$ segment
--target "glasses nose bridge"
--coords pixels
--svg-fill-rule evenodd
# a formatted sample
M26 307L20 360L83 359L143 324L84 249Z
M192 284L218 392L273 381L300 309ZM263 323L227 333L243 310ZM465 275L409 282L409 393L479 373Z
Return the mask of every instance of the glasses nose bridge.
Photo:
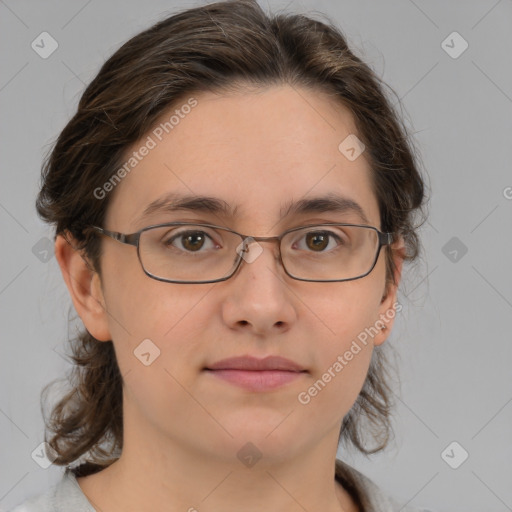
M260 237L245 235L244 237L244 241L248 239L251 239L258 242L262 241L263 242L272 242L276 241L280 242L280 241L282 237L280 236Z
M255 242L263 242L271 243L274 245L277 241L278 254L280 258L281 256L281 240L283 236L284 235L278 236L270 236L266 237L260 236L256 236L244 235L243 241L245 245L248 242L257 241Z
M274 258L284 266L282 259L281 246L281 241L284 235L278 236L270 236L266 237L264 236L260 236L242 235L243 241L243 247L247 247L254 242L264 242L271 243L274 245L277 241L277 254L275 253L273 254ZM241 264L244 258L242 256L239 264Z

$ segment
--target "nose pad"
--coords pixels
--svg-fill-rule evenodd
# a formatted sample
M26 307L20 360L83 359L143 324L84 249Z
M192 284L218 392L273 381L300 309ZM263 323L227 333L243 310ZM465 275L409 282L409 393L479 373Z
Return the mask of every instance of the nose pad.
M247 237L244 241L239 244L236 249L236 253L242 258L243 262L241 262L238 271L239 271L243 263L247 263L251 264L259 258L263 252L263 245L252 237ZM267 248L272 252L276 265L278 273L279 271L280 262L279 253L279 248L274 246L278 240L274 239L265 240L265 242L270 242L270 247Z
M250 263L254 262L263 252L263 247L255 240L251 237L247 237L244 241L240 243L236 250L237 254L240 255L245 262Z

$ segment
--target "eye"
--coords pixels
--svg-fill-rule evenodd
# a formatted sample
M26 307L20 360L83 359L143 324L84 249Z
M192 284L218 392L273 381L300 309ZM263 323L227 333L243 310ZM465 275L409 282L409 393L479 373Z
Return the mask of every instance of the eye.
M200 252L202 248L206 247L211 249L220 247L207 232L200 230L188 230L177 233L174 231L172 235L163 239L162 243L167 247L171 246L180 250L188 252Z
M327 252L335 248L345 244L345 241L339 236L331 231L321 230L323 231L310 231L302 234L299 240L301 241L305 240L305 245L299 242L297 245L299 250L307 250L313 252Z

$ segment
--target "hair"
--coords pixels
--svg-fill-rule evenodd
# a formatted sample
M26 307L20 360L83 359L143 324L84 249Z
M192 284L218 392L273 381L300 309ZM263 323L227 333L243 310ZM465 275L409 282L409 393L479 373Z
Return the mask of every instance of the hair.
M91 225L102 226L109 203L109 195L100 201L93 192L108 182L123 163L132 145L148 132L163 115L190 95L208 91L216 93L286 85L302 87L327 94L351 111L371 169L371 183L378 202L382 230L401 236L405 244L404 261L417 260L421 247L414 219L424 209L425 188L414 146L403 121L384 92L384 84L369 66L351 51L343 34L329 21L319 21L301 14L266 14L254 0L230 0L188 9L167 17L129 40L107 60L81 96L77 111L61 132L43 163L41 187L36 204L38 215L55 226L55 235L71 236L94 270L100 274L101 241L87 230ZM71 387L53 407L49 419L45 418L45 440L54 452L54 464L65 465L85 461L76 473L84 475L99 471L118 459L123 445L122 381L112 341L100 342L84 329L71 341L73 368L67 378ZM354 405L343 420L339 440L366 455L385 449L392 432L391 413L394 404L384 351L376 346L365 382ZM392 248L386 245L386 284L396 283ZM377 445L369 448L365 435L369 435Z

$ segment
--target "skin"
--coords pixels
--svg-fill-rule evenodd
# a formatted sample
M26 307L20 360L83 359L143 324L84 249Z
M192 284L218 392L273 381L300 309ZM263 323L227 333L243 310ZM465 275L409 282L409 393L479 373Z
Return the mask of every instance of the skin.
M120 459L102 472L78 479L79 486L98 509L106 512L151 510L266 511L298 512L304 510L357 511L349 494L333 477L340 425L363 387L374 346L384 343L393 325L392 319L308 405L299 404L297 394L308 389L349 347L358 334L392 309L396 300L397 286L385 287L385 261L383 249L374 270L361 280L333 283L300 282L287 276L275 256L278 246L262 241L263 252L253 263L243 263L237 274L227 281L213 284L170 284L151 279L143 273L134 248L104 237L101 267L102 277L88 269L81 255L60 236L56 239L56 255L75 307L89 332L99 341L113 341L124 383L124 448ZM279 209L284 203L335 191L359 202L374 227L380 228L379 206L370 186L370 170L364 155L350 162L337 148L346 135L357 133L350 111L320 92L284 86L226 95L197 94L198 105L127 175L111 194L104 228L129 234L151 224L169 221L199 221L225 225L251 236L271 236L311 221L361 223L353 213L318 213L279 220ZM297 361L309 372L273 392L252 393L203 372L203 367L223 358L249 354L261 358L273 353ZM139 222L137 218L149 203L169 191L216 196L240 208L236 218L220 218L210 214L190 212L161 213ZM161 354L150 366L143 365L132 353L146 337L159 347ZM262 458L250 469L240 462L236 453L249 441L261 451ZM394 247L399 283L403 245L400 240Z

